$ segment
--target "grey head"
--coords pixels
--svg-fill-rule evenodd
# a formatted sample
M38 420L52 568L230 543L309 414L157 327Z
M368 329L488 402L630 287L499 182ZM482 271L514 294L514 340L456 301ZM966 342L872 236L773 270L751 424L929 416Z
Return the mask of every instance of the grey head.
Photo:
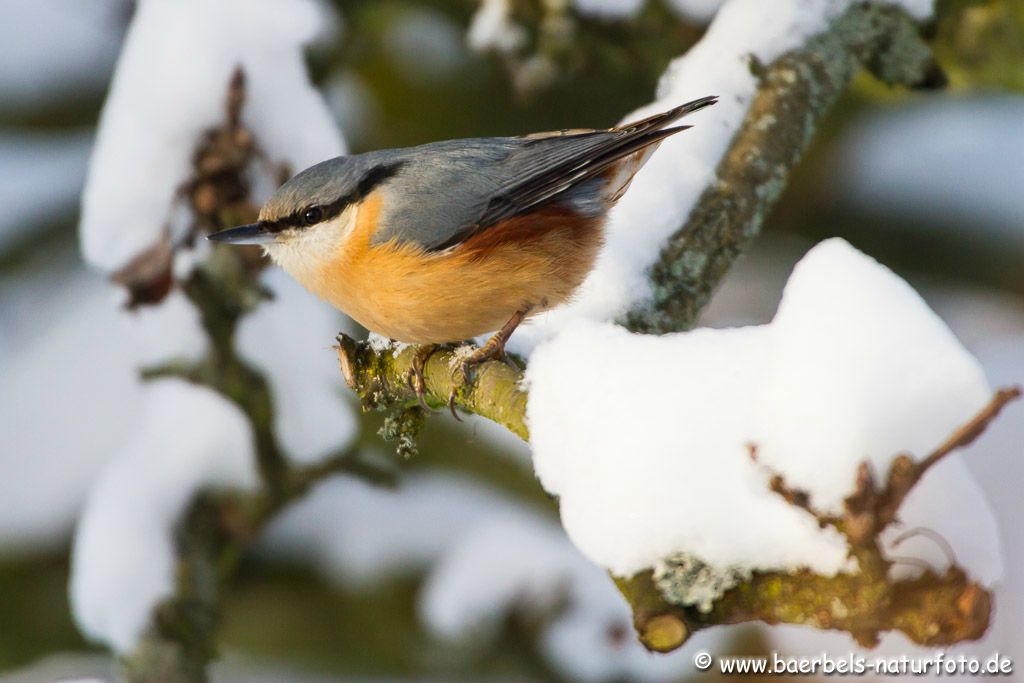
M292 234L312 228L335 218L351 205L356 204L399 171L404 163L400 150L336 157L317 164L297 174L277 189L260 211L258 222L214 233L208 237L214 241L236 244L271 244Z
M222 231L209 236L210 240L238 244L278 244L330 222L378 188L397 189L388 193L373 241L378 244L391 240L416 243L430 251L449 242L469 225L476 224L506 171L500 163L524 142L516 138L477 138L437 142L410 148L385 150L334 158L315 165L299 173L280 187L262 208L257 223Z

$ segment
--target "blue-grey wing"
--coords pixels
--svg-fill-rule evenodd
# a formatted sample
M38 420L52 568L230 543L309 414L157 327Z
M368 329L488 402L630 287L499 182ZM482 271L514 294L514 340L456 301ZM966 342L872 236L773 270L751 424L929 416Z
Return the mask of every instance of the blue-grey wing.
M561 202L583 214L598 215L607 210L604 173L615 163L687 127L665 127L681 116L712 104L716 98L703 98L635 123L607 130L570 131L515 138L489 138L450 141L402 151L403 162L395 183L389 183L391 191L375 241L413 241L429 251L443 250L456 245L498 223L529 212L550 202Z

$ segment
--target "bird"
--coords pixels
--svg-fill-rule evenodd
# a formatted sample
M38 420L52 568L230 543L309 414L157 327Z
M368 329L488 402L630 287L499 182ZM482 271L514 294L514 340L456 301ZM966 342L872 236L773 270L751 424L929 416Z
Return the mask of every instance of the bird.
M463 357L462 367L468 381L471 368L490 359L506 360L505 343L524 320L568 301L593 268L603 243L607 215L661 141L692 126L674 124L678 119L716 103L717 97L708 95L643 119L605 129L570 129L519 136L458 139L332 158L305 169L281 185L261 208L257 222L212 233L207 239L228 244L260 244L269 258L309 290L371 331L400 342L421 345L410 380L423 404L423 365L437 346L495 333L482 345Z

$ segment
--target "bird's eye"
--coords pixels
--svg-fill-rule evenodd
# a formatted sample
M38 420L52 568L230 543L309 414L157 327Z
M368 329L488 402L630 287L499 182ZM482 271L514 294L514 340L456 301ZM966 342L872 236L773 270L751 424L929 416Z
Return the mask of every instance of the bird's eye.
M312 225L320 221L322 217L322 210L318 207L310 207L303 213L303 219L306 225Z

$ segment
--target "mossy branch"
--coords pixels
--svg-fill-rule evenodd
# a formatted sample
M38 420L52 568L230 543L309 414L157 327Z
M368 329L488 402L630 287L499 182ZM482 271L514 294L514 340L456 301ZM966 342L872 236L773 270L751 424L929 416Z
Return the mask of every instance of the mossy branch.
M916 464L905 455L896 456L883 486L877 487L863 465L844 515L832 518L812 510L807 493L789 488L778 474L770 479L770 488L791 504L813 514L822 526L832 526L846 536L859 570L828 577L805 570L793 572L757 572L737 580L711 603L711 609L705 612L696 605L682 605L685 600L648 570L627 578L613 578L633 610L634 623L642 643L654 651L669 651L680 647L693 633L710 626L755 621L796 624L848 632L862 645L873 646L883 632L898 631L921 645L948 645L981 637L989 625L991 594L956 565L940 573L929 569L914 579L897 581L890 578L891 560L886 557L877 539L894 520L902 502L928 469L946 455L976 439L1006 404L1020 396L1020 388L1000 389L988 405L933 452ZM446 350L432 356L425 371L429 402L442 407L455 389L459 406L498 422L526 440L525 411L528 395L521 386L522 374L495 360L482 366L476 383L466 388L451 367L456 354ZM362 398L367 408L391 410L418 406L415 394L406 382L416 347L384 346L340 336L337 350L345 380ZM756 461L756 447L750 451Z
M710 626L759 621L769 624L793 624L847 632L863 647L874 647L883 632L900 631L911 641L922 645L945 646L980 638L988 627L991 610L991 595L958 568L953 567L940 574L930 570L912 580L890 581L879 571L864 571L827 577L804 570L793 572L759 572L715 601L712 611L704 613L693 607L680 607L666 601L648 571L615 582L632 607L635 627L641 641L652 651L667 652L677 648L696 632Z
M866 67L887 83L920 88L941 86L943 75L912 19L898 7L856 3L827 30L804 45L765 66L752 61L750 68L761 80L745 119L717 169L717 180L704 191L684 224L671 236L650 272L652 298L627 314L624 323L635 331L661 333L691 328L737 257L751 244L786 185L787 178L814 137L817 127L860 69Z
M457 353L452 350L439 350L428 358L424 368L428 405L444 407L454 393L456 406L502 425L524 440L530 439L525 417L527 396L522 386L522 373L499 361L490 361L476 367L472 384L466 385L457 369ZM417 346L382 346L367 342L358 342L345 335L339 335L337 350L342 373L347 383L360 397L365 408L391 410L397 407L412 407L418 405L417 396L408 382Z
M734 260L754 238L821 119L863 65L887 82L926 87L941 82L939 70L909 17L896 8L857 3L823 35L769 65L752 64L762 81L746 119L718 170L718 182L706 190L686 222L669 241L651 275L654 297L625 320L633 329L656 332L689 328ZM214 261L184 286L203 316L212 345L211 356L197 366L169 365L150 371L151 376L173 375L212 386L240 406L257 430L264 489L253 495L209 492L200 495L178 527L179 589L175 596L158 607L151 632L123 663L130 680L205 681L205 666L213 654L219 585L244 547L280 507L332 472L348 469L382 481L389 476L360 464L355 453L342 453L324 465L302 471L290 470L272 434L272 401L264 381L233 353L233 325L250 305L258 264L243 252L224 270ZM978 636L988 623L990 596L955 567L940 575L931 571L912 581L890 584L884 558L862 542L853 546L861 568L857 574L823 578L806 572L752 575L726 591L707 613L675 604L649 572L618 583L633 607L641 639L654 650L678 648L696 629L754 619L843 629L868 644L883 630L900 630L918 642L949 643ZM196 180L185 189L198 220L216 222L238 210L250 210L244 170L259 153L251 136L239 124L245 85L240 73L232 83L225 126L209 132L195 158ZM453 351L439 351L426 364L427 402L441 408L454 392L456 406L502 424L523 439L529 439L522 373L495 361L477 368L475 381L466 386L452 369ZM417 400L407 381L416 349L383 348L341 336L338 351L344 377L369 408L418 411ZM163 244L118 277L142 304L160 300L169 286L171 245Z
M858 570L829 577L803 570L795 572L757 572L722 593L707 611L684 604L673 584L657 581L653 572L645 572L616 581L633 608L635 625L642 642L658 652L675 649L696 631L714 625L754 621L795 624L849 632L862 646L873 647L883 632L898 631L920 645L943 646L980 638L988 628L992 605L991 594L955 564L940 573L928 568L914 579L892 580L890 571L895 561L887 557L879 540L882 533L893 524L907 495L931 467L954 451L968 445L983 432L1005 406L1022 395L1019 387L997 390L991 401L936 449L916 462L904 453L893 458L883 485L876 485L874 476L866 462L860 466L854 490L846 499L841 515L827 515L813 509L808 493L789 487L781 475L773 474L768 487L792 505L812 515L822 527L832 527L845 537ZM751 445L751 456L756 462L757 448Z
M657 333L690 328L736 258L756 236L821 121L861 68L867 68L884 82L924 89L943 85L944 77L911 17L899 8L858 2L834 22L828 31L768 65L750 63L761 82L745 119L717 170L717 181L706 189L686 221L667 243L651 272L652 298L628 313L623 322L633 330ZM897 457L888 481L907 484L898 491L891 486L878 490L862 470L857 492L848 502L848 514L832 525L846 535L859 570L825 578L809 571L755 573L745 577L731 577L706 611L673 593L670 582L660 581L652 570L616 582L633 609L640 640L652 650L667 651L681 646L693 633L708 626L756 620L847 631L865 646L874 645L883 631L899 631L918 644L945 645L980 637L989 625L991 595L955 565L941 573L929 569L913 580L893 581L888 574L892 563L883 555L877 536L892 522L902 500L934 459L925 460L916 476L901 476L907 458ZM454 390L459 407L497 421L527 440L522 375L498 362L482 367L474 384L464 387L451 370L452 352L442 352L427 363L427 401L440 406ZM406 380L416 350L383 348L341 337L338 349L343 375L369 408L414 407L416 399ZM990 414L982 414L964 433L974 437L1016 392L999 393ZM871 526L862 526L865 496L877 504ZM786 499L812 513L805 494L790 491ZM788 492L777 477L772 488L782 495ZM965 443L965 439L953 438L946 452ZM696 558L686 558L691 564L706 569Z

